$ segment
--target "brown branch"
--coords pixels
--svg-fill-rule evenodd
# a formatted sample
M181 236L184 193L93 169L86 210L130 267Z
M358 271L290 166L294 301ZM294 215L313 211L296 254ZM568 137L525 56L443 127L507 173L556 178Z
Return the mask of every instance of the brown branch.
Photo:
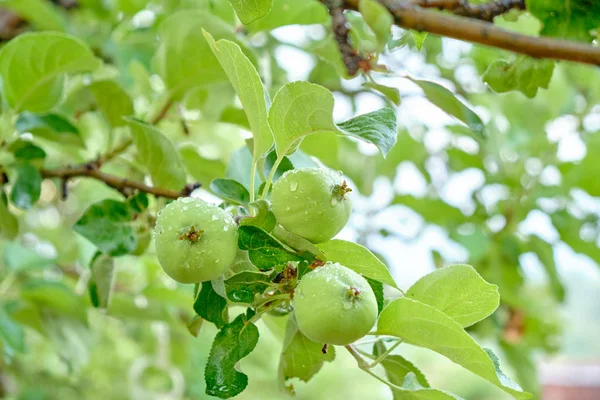
M449 15L418 8L412 5L396 0L377 0L383 5L394 15L396 25L405 28L422 31L457 39L477 43L539 58L573 61L595 65L600 65L600 47L570 41L525 35L503 29L488 23L471 19ZM356 10L358 6L358 0L345 0L346 8Z
M458 15L482 20L490 22L497 16L504 14L513 9L526 10L525 0L497 0L482 4L471 4L466 0L418 0L413 3L423 8L436 8L440 10L446 10Z
M349 29L347 25L347 21L344 15L344 0L320 0L327 8L331 17L332 25L332 30L342 56L343 61L349 75L353 76L361 69L362 59L355 49L352 46L349 41Z
M92 163L55 169L41 169L41 175L45 178L59 178L65 181L71 178L78 177L89 177L101 181L107 185L119 191L126 197L131 194L132 191L136 190L151 194L158 197L163 197L173 199L184 196L189 196L191 192L199 186L198 184L188 185L181 191L177 191L155 187L148 186L143 183L104 173L99 170L96 165Z

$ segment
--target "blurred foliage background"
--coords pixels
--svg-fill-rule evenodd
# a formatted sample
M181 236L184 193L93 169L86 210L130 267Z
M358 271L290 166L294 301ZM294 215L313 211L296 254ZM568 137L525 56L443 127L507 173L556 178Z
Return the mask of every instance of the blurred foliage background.
M378 61L394 73L372 73L381 91L375 91L360 77L346 80L338 62L331 55L331 38L322 24L328 21L326 10L316 1L298 2L275 0L275 12L243 29L227 0L84 0L53 2L38 0L2 0L2 19L18 21L1 33L3 38L29 30L55 30L68 32L86 41L106 64L93 74L68 79L64 101L55 111L71 120L80 136L74 143L50 135L31 138L46 151L46 168L90 161L127 138L127 130L118 123L120 115L155 116L173 96L177 102L158 126L176 144L191 177L205 186L214 178L226 175L248 183L250 154L244 146L246 120L215 58L209 57L201 28L216 30L237 41L258 66L271 97L283 83L304 78L334 90L338 120L377 109L386 103L400 102L398 143L385 159L370 145L332 135L307 137L292 161L296 166L319 163L346 173L355 189L355 211L350 224L341 234L369 247L385 259L400 287L406 287L433 268L462 261L473 265L485 279L499 285L503 303L494 316L470 328L470 332L500 354L507 369L525 389L540 395L538 365L554 360L598 363L600 328L599 222L600 170L600 69L567 63L534 64L506 52L428 35L422 43L398 28ZM115 294L107 311L93 308L88 297L89 265L97 249L71 228L91 204L106 198L121 199L120 195L97 181L80 179L69 182L67 199L62 201L60 181L44 181L39 202L25 213L0 200L3 237L0 242L0 397L15 399L205 399L203 370L215 329L207 324L191 335L187 326L192 316L193 288L173 283L159 268L151 244L144 253L116 258ZM296 383L297 399L389 399L389 390L358 369L348 355L340 353L311 383ZM240 363L251 384L239 399L278 399L284 396L277 387L276 372L284 323L272 316L260 324L261 337L257 350ZM501 399L504 394L432 353L402 345L399 352L408 354L435 384L469 399ZM450 89L481 117L488 137L483 141L467 126L432 105L407 75L433 80ZM137 179L145 177L134 150L119 155L102 168L106 172ZM490 65L500 60L516 64L513 91L505 93L486 74ZM538 33L541 23L527 12L496 19L496 24L521 32ZM131 103L115 94L106 95L117 119L102 111L93 89L95 82L113 82L132 99ZM374 35L356 13L350 20L359 49L368 51ZM154 215L163 203L152 198L147 215L135 223L136 232L149 238ZM10 216L18 219L18 234L8 235ZM523 78L515 75L534 70L536 75ZM197 195L210 198L210 193L200 190Z

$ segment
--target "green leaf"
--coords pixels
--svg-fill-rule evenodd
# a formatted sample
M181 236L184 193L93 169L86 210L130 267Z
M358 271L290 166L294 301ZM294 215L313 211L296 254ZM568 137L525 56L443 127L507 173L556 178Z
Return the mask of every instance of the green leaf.
M23 19L29 22L39 30L65 31L66 20L57 7L51 3L43 0L0 0L0 7L13 11Z
M221 328L226 325L228 321L227 306L227 300L215 291L213 281L201 282L201 289L193 304L194 311L202 318L215 324L217 328Z
M257 211L255 216L251 217L247 217L240 220L240 225L244 226L247 225L255 226L267 232L271 232L276 225L276 219L269 207L269 203L264 200L259 200L249 204L249 206L254 208Z
M500 346L504 357L512 367L519 383L528 391L534 394L534 398L540 398L540 384L538 380L538 369L536 361L536 348L531 346L525 341L520 341L516 343L512 343L502 340Z
M377 330L379 334L396 336L404 339L407 343L431 349L485 379L519 399L526 399L531 397L528 393L524 393L520 387L504 375L493 358L471 338L457 322L442 312L428 305L405 297L393 301L384 309L379 318Z
M58 103L62 96L65 75L79 73L93 70L100 66L100 62L85 43L72 36L56 32L45 32L43 33L26 33L12 40L0 50L0 75L2 79L2 88L5 99L15 111L27 110L37 112L43 112L48 110Z
M251 130L250 124L247 116L244 109L232 106L227 106L229 107L224 108L220 116L220 122L236 125L242 128L247 130Z
M231 179L218 178L213 180L210 185L210 190L218 196L235 204L242 204L247 205L250 200L250 195L247 189L243 185L236 181Z
M42 280L32 280L23 284L21 288L21 297L36 304L38 307L52 310L64 315L74 318L82 322L87 323L87 309L82 302L82 298L78 296L67 286L61 283Z
M203 32L212 51L225 71L238 97L247 116L253 136L253 158L255 162L267 152L273 146L273 136L267 120L267 109L268 95L262 83L259 75L253 64L244 54L238 45L228 40L220 40L216 42L208 32ZM242 3L251 3L251 1L242 1ZM260 2L265 0L257 0Z
M138 120L130 118L126 118L127 122L130 127L133 140L138 150L140 163L146 167L150 174L154 185L162 188L174 190L182 190L186 183L186 176L184 167L178 153L170 140L162 134L159 130L148 124Z
M333 36L333 34L330 34L316 47L314 51L319 58L334 68L336 74L340 77L346 79L350 78L346 67L344 63L343 57L339 49L338 45Z
M238 303L252 304L256 294L261 294L269 287L269 283L271 279L271 275L258 272L248 271L243 271L233 276L225 281L225 288L228 300Z
M317 247L324 253L328 260L339 263L351 269L367 278L382 282L396 288L398 288L385 264L380 261L377 257L366 248L356 243L335 239L318 244Z
M0 349L5 346L8 347L11 351L21 352L25 351L25 333L23 327L18 323L11 319L10 315L6 311L4 306L0 306L0 344L5 345L0 347Z
M260 228L253 226L240 226L238 230L239 234L238 241L239 248L243 250L248 250L249 260L258 268L262 270L267 270L285 264L290 261L301 261L301 258L289 252L277 241L271 236Z
M134 116L134 108L132 100L125 90L119 86L115 81L105 81L96 81L89 86L90 89L100 110L109 123L111 127L125 126L127 123L123 117Z
M411 34L415 44L416 48L420 51L423 45L428 33L426 32L411 31Z
M564 301L565 295L565 290L557 270L555 259L554 260L553 246L537 236L535 235L529 237L529 246L538 257L545 270L550 282L550 287L555 298L560 302Z
M345 134L358 138L366 142L376 145L384 156L390 151L395 144L397 139L397 129L396 118L394 110L386 107L386 108L358 116L342 123L338 124L338 128Z
M245 25L247 25L263 17L268 14L272 6L273 0L229 0L241 22Z
M280 242L293 249L304 256L308 256L306 259L312 263L315 257L320 259L322 261L327 261L327 257L325 255L315 244L300 236L286 230L278 224L272 231L272 235L277 238Z
M272 30L278 27L289 25L300 25L323 24L328 23L329 17L326 7L318 1L314 0L305 1L289 0L273 0L271 10L264 18L259 19L247 26L248 31L252 33L268 30Z
M29 164L23 164L16 167L17 174L17 178L12 188L11 195L11 202L17 207L25 210L31 208L39 199L41 192L42 177L38 169Z
M36 269L43 269L54 265L56 259L52 258L44 257L34 250L26 247L17 241L12 242L6 242L6 243L3 249L3 261L5 265L9 270L18 272Z
M29 132L34 135L45 139L63 144L70 144L78 146L83 146L83 140L80 135L79 130L68 120L59 115L50 113L48 114L35 114L27 112L23 112L19 116L15 124L17 132L22 133Z
M13 153L16 159L22 161L28 162L30 161L35 162L35 160L43 160L46 156L46 152L41 148L28 142L24 141L16 141L11 145L10 149ZM40 163L43 164L43 161Z
M146 210L149 206L149 202L148 195L145 193L140 191L134 195L127 199L127 203L131 209L135 212L140 213Z
M137 239L130 223L133 220L134 214L128 204L110 199L98 202L89 207L73 227L74 231L78 233L90 241L102 252L112 256L119 256L127 254L135 250L137 243Z
M440 199L422 198L417 198L411 195L398 195L393 199L393 204L400 204L409 207L419 214L428 222L442 226L446 226L454 224L458 224L464 222L465 216L460 210L449 205Z
M109 307L115 282L115 272L114 259L107 255L101 253L97 253L92 260L90 265L91 273L91 277L88 283L92 304L97 308L105 309Z
M335 350L333 346L329 346L325 355L322 351L323 345L312 341L302 334L299 329L296 322L295 318L292 314L287 321L286 331L279 366L279 376L283 383L289 379L294 378L298 378L307 383L322 367L325 362L332 362L335 357Z
M236 368L236 364L253 351L259 339L259 332L256 326L247 320L247 315L241 314L230 324L225 326L219 331L214 340L205 369L206 393L209 395L221 398L229 398L237 395L243 391L247 386L248 382L248 376L240 372Z
M383 309L385 304L384 291L383 285L381 282L368 278L366 278L366 279L374 293L377 302L378 310L378 315Z
M594 39L592 31L597 29L600 25L598 17L600 14L600 3L592 0L571 0L567 1L559 0L526 0L527 10L542 22L543 26L540 35L590 42Z
M498 93L504 93L509 91L518 90L531 99L536 96L539 88L547 89L553 73L555 61L546 59L540 60L525 56L520 56L510 62L503 60L497 60L493 62L482 76L482 80L489 85L491 89Z
M491 315L499 306L500 298L498 287L485 281L472 266L464 264L456 264L439 269L426 275L413 284L406 293L406 297L434 307L449 316L464 327L472 325Z
M359 0L358 9L362 15L364 20L375 34L376 35L382 49L383 48L391 35L391 30L394 20L393 16L390 13L383 5L374 0Z
M224 38L235 42L241 45L246 55L254 62L253 54L237 40L232 26L228 24L216 16L203 10L183 10L172 14L159 25L159 33L160 43L152 61L153 70L162 77L174 100L180 99L191 89L196 87L217 85L228 81L227 77L215 55L211 52L210 47L203 34L204 29L218 40Z
M320 132L337 131L332 117L334 104L334 99L332 93L324 87L304 81L300 81L287 84L280 89L275 96L269 112L269 121L275 140L278 157L282 157L295 151L300 143L302 138L307 135Z
M350 41L359 54L366 57L369 55L377 53L383 50L383 47L380 43L377 36L369 26L360 14L352 13L347 13L345 14L350 30Z
M411 78L409 79L419 86L423 90L425 95L429 101L450 115L465 123L472 131L477 139L481 139L485 137L485 127L483 122L479 116L461 101L448 89L436 83L430 81Z
M188 143L179 147L179 152L188 172L197 182L206 187L215 179L225 175L226 166L221 160L205 158L200 153L197 145Z
M431 400L463 400L462 398L447 392L422 386L414 372L408 372L404 379L402 386L404 387L402 390L398 389L394 389L394 396L399 395L398 399Z
M361 86L372 89L382 94L396 105L400 105L401 101L399 90L397 88L391 87L373 82L364 82ZM372 1L374 0L369 0Z
M269 122L274 135L278 158L294 153L304 137L313 133L340 132L364 140L377 146L384 155L393 147L397 137L395 113L392 109L387 108L353 118L336 126L333 122L333 96L330 91L318 85L303 81L286 84L277 92L269 112Z
M8 199L1 186L0 187L0 234L5 238L12 240L17 236L19 229L19 224L18 220L12 213L8 208Z

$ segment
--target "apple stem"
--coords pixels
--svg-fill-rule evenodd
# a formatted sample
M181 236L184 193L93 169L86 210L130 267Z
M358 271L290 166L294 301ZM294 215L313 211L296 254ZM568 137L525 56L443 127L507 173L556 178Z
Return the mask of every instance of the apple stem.
M394 350L403 342L403 339L400 339L384 352L377 357L373 362L369 364L369 368L372 368L376 366L380 363Z
M359 368L375 378L388 386L393 389L405 390L405 388L394 384L390 382L371 371L372 365L374 363L368 363L355 348L351 345L346 345L345 347L356 360ZM390 352L396 346L402 342L402 340L399 340L396 345L391 347ZM390 354L386 350L386 356Z

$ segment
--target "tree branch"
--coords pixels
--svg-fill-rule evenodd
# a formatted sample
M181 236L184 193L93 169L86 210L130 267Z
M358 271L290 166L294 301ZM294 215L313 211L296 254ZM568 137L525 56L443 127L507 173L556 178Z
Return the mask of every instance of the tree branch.
M570 41L525 35L503 29L488 23L466 18L444 14L424 9L396 0L377 0L392 13L398 26L419 31L425 31L430 33L499 48L539 58L573 61L595 65L600 65L600 47ZM345 8L357 10L358 6L358 0L345 0Z
M362 59L355 49L352 46L349 41L349 29L347 25L347 21L344 15L344 0L320 0L327 8L331 17L332 25L332 30L342 56L343 61L350 76L354 76L361 68Z
M104 173L103 174L93 162L91 163L54 169L42 169L40 172L43 178L59 178L65 181L71 178L78 177L89 177L101 181L107 185L119 191L125 196L129 195L128 191L136 190L151 194L158 197L163 197L173 199L184 196L189 196L191 192L199 186L198 184L187 185L182 191L177 191L149 186L139 182Z
M458 15L482 20L490 22L497 16L504 14L513 9L526 10L525 0L497 0L482 4L471 5L467 0L418 0L414 3L423 8L436 8L440 10L446 10Z

